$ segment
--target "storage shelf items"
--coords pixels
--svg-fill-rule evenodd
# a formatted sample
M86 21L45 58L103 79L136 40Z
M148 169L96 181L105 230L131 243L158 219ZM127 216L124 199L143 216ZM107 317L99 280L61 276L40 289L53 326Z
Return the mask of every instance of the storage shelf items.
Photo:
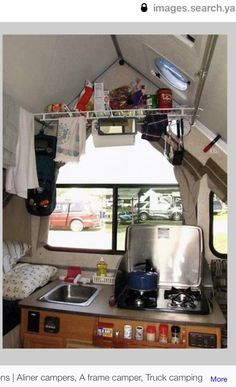
M34 116L36 120L43 121L50 121L57 120L62 117L78 117L82 116L89 120L96 120L99 118L125 117L133 117L139 119L143 118L149 114L168 114L168 118L187 117L191 117L195 109L187 107L182 107L178 106L173 108L161 108L151 109L145 108L117 110L93 111L75 111L55 112L51 112L35 113ZM197 109L200 111L203 109Z
M159 331L159 324L152 323L155 327L155 337L153 341L148 340L147 333L147 328L150 323L144 322L141 323L143 328L144 335L142 340L135 339L135 328L138 324L138 322L130 321L106 319L99 319L99 321L95 327L93 335L93 345L102 348L174 348L187 348L186 334L186 330L185 326L180 325L180 331L179 342L175 343L171 342L171 326L173 325L168 324L168 336L166 339L166 343L162 343L160 340ZM130 339L125 338L123 333L126 321L132 324L127 326L132 326L132 331Z

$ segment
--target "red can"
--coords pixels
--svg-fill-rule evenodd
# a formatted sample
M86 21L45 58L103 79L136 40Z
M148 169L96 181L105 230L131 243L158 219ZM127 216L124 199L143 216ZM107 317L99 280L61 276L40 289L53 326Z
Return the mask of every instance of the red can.
M167 110L171 108L172 108L172 90L167 88L160 88L157 92L157 107L159 108L163 108L166 109L161 112L166 113L167 113L171 110Z

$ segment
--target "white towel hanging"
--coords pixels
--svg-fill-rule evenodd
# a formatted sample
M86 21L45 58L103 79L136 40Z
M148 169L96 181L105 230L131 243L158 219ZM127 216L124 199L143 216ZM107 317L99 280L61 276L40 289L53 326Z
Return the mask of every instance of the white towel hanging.
M6 178L6 191L10 193L15 194L23 198L27 199L27 190L30 189L39 187L38 181L36 165L35 153L34 146L34 116L30 113L22 108L20 108L19 119L19 131L17 144L16 149L16 165L7 169Z

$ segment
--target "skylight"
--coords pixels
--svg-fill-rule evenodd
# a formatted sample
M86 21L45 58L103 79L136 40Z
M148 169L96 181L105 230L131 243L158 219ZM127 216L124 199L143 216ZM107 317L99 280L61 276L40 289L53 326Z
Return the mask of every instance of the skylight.
M160 78L162 76L169 84L181 91L186 91L189 85L189 81L188 80L173 64L166 60L162 58L156 58L155 61L155 67L157 72L156 76L157 74Z

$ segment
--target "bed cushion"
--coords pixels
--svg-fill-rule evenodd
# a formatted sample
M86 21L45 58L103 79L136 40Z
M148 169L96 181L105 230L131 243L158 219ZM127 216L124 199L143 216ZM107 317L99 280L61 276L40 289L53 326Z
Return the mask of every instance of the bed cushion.
M17 263L19 259L26 255L26 254L29 250L31 246L28 243L15 241L3 241L3 273L6 273L13 269Z
M25 263L19 263L10 271L3 276L3 298L7 300L20 300L26 298L38 288L45 285L54 277L57 272L57 268L52 266L46 265L37 265Z

